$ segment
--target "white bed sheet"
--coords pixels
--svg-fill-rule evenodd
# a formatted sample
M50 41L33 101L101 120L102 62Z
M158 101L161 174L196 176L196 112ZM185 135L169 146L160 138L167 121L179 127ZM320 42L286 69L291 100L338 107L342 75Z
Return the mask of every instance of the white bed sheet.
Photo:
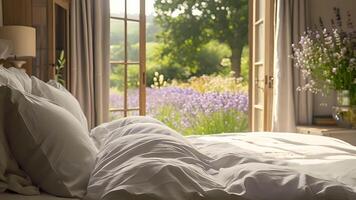
M42 193L41 195L32 196L28 196L11 193L4 192L6 193L0 193L0 200L78 200L80 199L68 198L63 198L57 197L50 195Z
M100 196L106 199L115 199L125 194L146 199L170 199L175 200L198 199L255 199L274 200L278 199L289 200L301 199L306 200L318 199L341 200L356 200L356 147L337 139L327 137L289 133L241 133L206 136L193 136L186 138L177 137L175 133L149 124L132 124L111 132L108 142L98 155L97 163L90 180L87 195L88 199L96 200Z
M187 138L204 154L215 159L230 157L226 154L235 155L245 154L246 156L255 158L257 163L263 160L266 164L273 163L290 168L299 172L307 174L320 179L333 181L344 184L352 188L356 191L356 147L341 140L329 137L313 135L308 135L292 133L280 133L261 132L257 133L245 133L225 134L206 136L192 136Z

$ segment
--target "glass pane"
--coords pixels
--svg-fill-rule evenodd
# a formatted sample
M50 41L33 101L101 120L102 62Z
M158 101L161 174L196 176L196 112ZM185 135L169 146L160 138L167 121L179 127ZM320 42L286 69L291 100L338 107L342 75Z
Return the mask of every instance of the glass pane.
M113 61L123 61L125 57L124 44L124 22L123 20L119 20L111 19L110 24L110 59Z
M138 116L139 115L139 111L137 110L133 110L135 111L129 111L127 114L127 116Z
M145 11L146 16L151 16L156 15L154 7L154 4L155 0L145 0L145 5L146 3L145 8L146 8Z
M140 0L127 0L127 17L130 19L139 19L140 7Z
M119 65L115 64L114 66L112 63L111 67L110 82L110 108L117 108L121 109L124 108L124 65Z
M138 108L139 106L139 93L140 95L139 88L140 83L139 80L140 80L139 75L139 65L128 65L128 108Z
M255 109L254 115L255 113L254 118L254 130L257 131L263 131L263 122L264 124L263 110L257 108L253 108Z
M255 105L258 105L263 106L264 104L264 69L263 65L258 65L260 66L256 66L255 73L255 82L256 86L255 95Z
M125 0L110 0L110 10L111 16L120 17L124 17L125 11ZM129 1L131 0L127 0Z
M256 31L255 48L255 62L263 62L264 60L264 42L264 25L263 23L256 25Z
M263 19L264 15L265 7L265 0L257 0L256 3L256 21L261 20L259 19Z
M124 117L124 112L123 111L120 111L116 112L110 112L110 119L111 121L119 119Z
M128 60L134 62L138 62L139 60L139 22L133 22L129 21L127 22L128 28L127 32L128 36Z

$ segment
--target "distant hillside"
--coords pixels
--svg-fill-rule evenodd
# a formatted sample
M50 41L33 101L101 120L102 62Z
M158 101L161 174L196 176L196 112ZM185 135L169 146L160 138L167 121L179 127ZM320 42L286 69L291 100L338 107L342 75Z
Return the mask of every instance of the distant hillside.
M122 21L116 20L112 20L111 27L111 44L122 44L124 39L124 24ZM155 42L156 40L156 36L160 29L159 25L156 24L154 20L156 18L152 15L148 15L146 19L146 34L147 42ZM130 44L135 44L139 42L139 24L136 22L128 22L128 40Z

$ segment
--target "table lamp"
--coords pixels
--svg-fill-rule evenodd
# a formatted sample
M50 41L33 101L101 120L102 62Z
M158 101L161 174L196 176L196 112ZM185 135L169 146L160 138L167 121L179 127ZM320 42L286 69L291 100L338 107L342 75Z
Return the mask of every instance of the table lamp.
M0 39L7 40L11 41L12 47L12 51L10 55L10 57L14 57L14 60L11 61L14 66L18 68L19 68L23 67L21 66L26 63L26 61L18 60L18 58L36 57L36 33L35 28L31 27L23 26L14 26L10 25L12 26L6 26L0 27Z

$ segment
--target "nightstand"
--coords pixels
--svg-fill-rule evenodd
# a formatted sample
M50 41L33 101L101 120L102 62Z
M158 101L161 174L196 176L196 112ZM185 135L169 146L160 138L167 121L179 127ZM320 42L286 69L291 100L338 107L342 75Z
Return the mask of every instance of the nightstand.
M302 134L306 134L319 135L331 137L339 139L356 146L356 129L349 129L332 126L297 126L297 132Z

